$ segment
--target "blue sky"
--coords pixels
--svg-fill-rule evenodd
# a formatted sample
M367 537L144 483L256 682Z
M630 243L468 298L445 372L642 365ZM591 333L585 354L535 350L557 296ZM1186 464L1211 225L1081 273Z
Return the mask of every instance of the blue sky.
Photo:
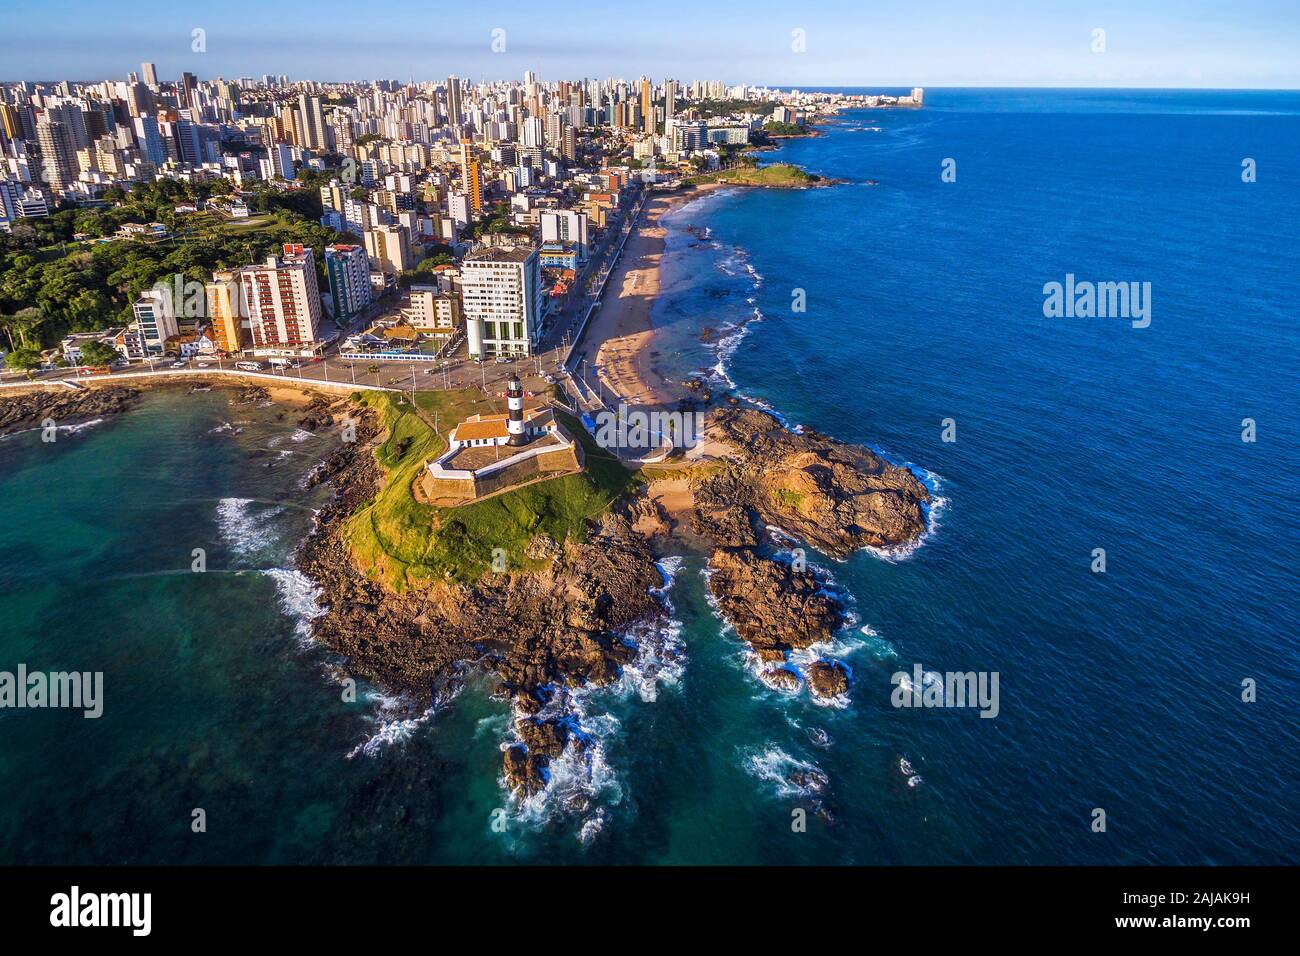
M1300 3L1295 0L964 0L897 0L883 4L837 0L694 2L495 2L309 0L303 3L239 0L96 0L4 0L0 15L0 80L122 78L146 59L157 63L162 79L188 69L204 78L287 73L291 78L364 79L511 78L531 68L544 78L665 76L786 85L1300 88ZM191 51L193 29L206 30L206 53ZM792 30L804 30L807 52L792 52ZM1105 30L1105 53L1090 50L1096 28ZM504 30L505 52L492 52L492 30Z

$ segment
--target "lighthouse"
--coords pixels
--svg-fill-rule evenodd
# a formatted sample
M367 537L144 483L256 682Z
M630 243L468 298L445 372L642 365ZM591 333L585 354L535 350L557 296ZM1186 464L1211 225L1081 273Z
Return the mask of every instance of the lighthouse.
M507 420L508 442L509 446L520 446L525 444L523 409L523 391L520 376L517 370L512 370L507 389L508 421Z

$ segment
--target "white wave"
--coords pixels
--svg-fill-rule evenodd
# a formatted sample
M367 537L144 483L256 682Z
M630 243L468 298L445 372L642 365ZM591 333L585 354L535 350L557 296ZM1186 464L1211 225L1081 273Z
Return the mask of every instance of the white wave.
M311 480L315 474L322 470L325 466L325 461L318 461L312 465L310 469L299 478L297 484L298 488L304 490L308 488Z
M525 824L536 826L567 816L577 816L581 821L579 835L598 813L603 821L603 806L619 804L623 793L619 778L607 759L605 741L616 733L620 725L617 718L607 713L593 715L589 712L590 692L555 686L551 699L536 716L540 719L560 720L570 734L562 753L548 762L545 785L536 793L524 798L510 791L503 777L500 782L515 816ZM522 742L512 720L510 738L501 743L502 751ZM515 720L526 716L516 708Z
M80 423L55 426L57 432L63 432L67 434L76 434L102 423L106 419L99 418ZM0 442L20 435L43 430L44 425L16 431L0 437Z
M284 510L280 505L260 511L253 511L254 499L230 497L220 499L217 506L217 520L219 531L237 555L248 557L258 554L275 540L275 532L270 520Z
M899 770L902 775L907 778L907 782L908 786L914 788L923 782L922 777L916 773L914 767L906 757L900 757L899 764Z
M759 409L773 416L782 427L793 434L803 434L806 426L793 422L773 405L765 400L738 390L736 394L738 398Z
M640 623L630 628L625 637L635 645L638 654L632 661L624 665L615 689L624 693L635 692L643 702L652 703L657 701L660 686L680 686L686 662L685 645L681 638L683 623L673 616L675 608L669 595L683 564L681 556L669 556L656 562L663 580L663 586L650 590L658 596L665 608L665 618Z
M312 622L325 614L326 610L319 602L322 592L308 576L296 569L272 568L261 572L275 581L281 610L296 621L295 628L300 644L305 647L312 646Z
M880 635L876 630L869 625L863 625L858 631L865 636L864 645L876 660L897 659L897 652L891 643Z
M242 428L238 427L234 424L230 422L225 422L208 430L208 434L221 434L225 433L232 434L241 434Z
M636 649L635 657L623 666L618 679L610 685L577 688L550 687L551 697L536 715L538 719L560 721L570 734L563 752L548 763L546 783L539 792L523 799L510 792L507 797L517 817L528 824L539 825L562 816L581 819L577 837L585 845L602 831L607 821L606 807L619 803L623 796L622 783L607 758L607 741L617 733L621 723L611 712L594 712L595 705L636 695L645 703L656 702L661 688L681 685L686 660L681 621L673 617L674 607L669 596L684 562L680 556L669 556L656 563L664 583L651 591L663 602L664 616L635 624L622 637ZM526 716L516 706L502 750L522 742L514 722ZM508 790L504 778L500 786Z
M824 771L811 761L799 759L789 754L772 742L762 748L745 748L741 751L743 766L750 775L774 785L775 793L781 797L804 796L818 794L825 790L828 780Z
M717 382L728 388L736 388L736 383L728 374L728 362L735 354L744 338L748 335L752 325L763 320L764 314L755 306L750 317L737 323L727 323L723 328L723 334L715 339L711 347L717 359L716 364L710 369L711 377Z
M377 728L367 738L352 749L346 756L349 760L358 756L377 757L387 748L404 743L422 726L451 703L459 693L460 685L441 688L435 692L432 703L424 709L406 694L388 695L374 688L365 693L365 701L374 704L374 712L368 718Z
M97 426L103 422L104 418L97 418L81 423L68 425L58 426L57 430L71 434L76 434L84 430Z
M304 429L299 428L294 431L290 437L290 440L296 443L300 443L314 437L313 433Z
M604 807L597 807L594 813L583 822L578 834L578 839L584 846L590 844L603 829L606 817Z

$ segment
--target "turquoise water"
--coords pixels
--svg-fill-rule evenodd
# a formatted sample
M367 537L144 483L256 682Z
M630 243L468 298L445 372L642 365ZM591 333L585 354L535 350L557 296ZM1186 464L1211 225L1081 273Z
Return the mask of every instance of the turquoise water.
M866 443L924 470L944 501L926 543L908 556L815 559L852 598L856 620L836 648L853 668L852 704L841 710L774 693L752 678L740 646L709 610L699 561L668 562L676 628L652 635L623 683L574 702L594 759L557 767L554 792L530 807L506 800L497 779L508 709L477 682L427 715L366 688L349 704L328 656L302 639L311 587L285 571L323 493L299 487L331 439L300 434L272 408L231 407L229 392L152 394L138 411L44 444L32 433L0 442L0 668L104 670L105 716L55 711L0 711L0 859L9 862L1222 863L1297 862L1297 808L1295 512L1288 499L1297 471L1294 223L1300 220L1300 184L1286 166L1300 145L1300 98L1293 94L1060 91L928 91L925 111L849 113L825 137L786 144L778 156L850 182L828 191L720 193L675 214L658 311L660 362L679 374L700 370L797 423ZM919 663L927 669L998 671L1001 713L991 721L970 710L894 710L889 675ZM1152 282L1152 324L1042 317L1042 285L1065 277ZM824 773L824 795L800 791L791 772ZM697 341L702 325L729 331L720 348ZM1259 182L1240 182L1242 157L1258 160ZM1258 681L1258 702L1240 702L1241 678ZM1259 442L1241 442L1242 418L1258 420ZM1090 832L1093 808L1107 810L1107 833ZM192 549L206 549L208 572L191 573ZM939 180L944 158L957 159L957 182ZM1096 547L1108 552L1104 576L1089 571ZM792 831L792 811L808 809L806 833ZM806 290L807 312L790 311L794 288ZM193 809L206 810L207 832L191 832ZM702 245L683 230L689 223L713 231ZM957 442L942 441L943 419L956 420Z

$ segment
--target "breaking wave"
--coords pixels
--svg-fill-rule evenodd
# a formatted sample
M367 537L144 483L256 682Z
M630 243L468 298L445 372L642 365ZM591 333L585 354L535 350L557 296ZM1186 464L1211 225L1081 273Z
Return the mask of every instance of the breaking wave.
M227 541L235 554L244 558L250 558L262 552L277 540L275 531L269 520L283 511L283 506L274 506L261 510L254 508L255 500L249 498L227 497L219 500L217 507L217 524L222 537Z
M326 614L326 609L318 602L322 592L308 576L295 569L272 568L261 572L275 581L280 607L283 613L295 620L295 629L300 645L305 648L313 646L312 631L314 619Z
M537 793L523 799L510 792L508 798L516 817L535 827L560 818L578 818L577 840L585 846L605 830L609 816L607 808L619 804L623 795L622 781L608 758L608 747L622 724L616 716L598 705L635 696L645 703L656 702L662 688L680 686L686 663L681 621L676 618L670 595L684 560L674 556L656 562L664 583L651 591L662 601L664 616L635 624L622 637L637 650L634 659L623 666L617 681L610 685L584 688L550 687L551 697L535 716L541 720L554 719L567 729L569 737L563 752L548 763L545 786ZM525 715L516 706L502 750L522 742L514 722ZM504 778L500 786L509 791Z

